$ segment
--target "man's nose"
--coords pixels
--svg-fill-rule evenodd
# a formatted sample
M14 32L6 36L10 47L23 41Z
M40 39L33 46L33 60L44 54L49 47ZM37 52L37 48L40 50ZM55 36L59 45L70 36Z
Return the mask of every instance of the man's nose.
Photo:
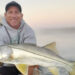
M15 18L17 16L16 13L12 13L12 17Z

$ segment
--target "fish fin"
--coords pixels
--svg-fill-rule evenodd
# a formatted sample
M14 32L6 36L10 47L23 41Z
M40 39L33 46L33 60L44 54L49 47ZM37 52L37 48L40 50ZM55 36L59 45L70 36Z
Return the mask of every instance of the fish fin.
M52 67L47 69L49 69L49 70L52 74L53 75L59 75L59 71L57 67Z
M75 61L72 63L73 65L72 71L70 71L70 75L75 75Z
M28 65L24 64L16 64L16 68L24 75L27 75L28 71Z
M53 43L48 44L42 47L49 49L58 54L58 51L56 49L56 42L51 42Z

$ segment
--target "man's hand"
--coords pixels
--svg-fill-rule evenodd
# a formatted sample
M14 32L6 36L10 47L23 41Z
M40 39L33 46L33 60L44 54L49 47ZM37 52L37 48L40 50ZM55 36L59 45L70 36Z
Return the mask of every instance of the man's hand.
M4 63L0 62L0 67L4 65L2 64Z
M37 65L33 65L35 66L29 66L28 71L28 75L33 75L33 72L36 67L38 70L39 66Z

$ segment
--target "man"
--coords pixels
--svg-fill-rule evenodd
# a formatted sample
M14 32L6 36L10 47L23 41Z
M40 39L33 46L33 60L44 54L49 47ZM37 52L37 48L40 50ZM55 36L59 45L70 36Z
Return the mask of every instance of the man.
M13 2L8 3L5 8L5 15L4 13L5 17L3 20L2 25L0 28L0 36L1 34L0 39L0 45L12 44L16 43L17 44L27 43L36 44L36 40L33 30L24 22L23 17L21 6L16 2L12 1ZM3 75L17 75L21 74L16 68L15 66L7 64L3 64L3 65L0 69L0 74ZM30 66L28 70L28 75L32 75L33 73L34 68L39 68L39 70L41 71L42 75L53 75L48 71L47 67L46 69L40 66L41 67L39 67L36 65L34 66Z
M36 41L34 33L32 29L24 22L23 17L21 6L20 6L17 2L13 1L9 3L8 3L5 8L5 15L4 13L5 17L3 20L2 25L0 28L0 45L12 44L17 43L17 44L28 43L36 44ZM3 75L17 75L21 74L16 68L15 66L7 64L3 64L3 65L0 69L0 74ZM29 67L29 71L27 71L31 73L29 73L30 75L33 71L33 67Z

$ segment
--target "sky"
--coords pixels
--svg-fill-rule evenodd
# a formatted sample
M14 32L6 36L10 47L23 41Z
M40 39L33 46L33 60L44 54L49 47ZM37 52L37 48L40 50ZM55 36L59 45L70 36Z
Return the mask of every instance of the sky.
M19 3L20 5L21 3L22 8L23 12L22 10L24 20L32 27L35 33L37 41L37 45L42 46L48 44L52 42L56 42L56 47L60 55L65 58L71 60L75 61L75 0L14 0L15 1ZM5 11L5 5L9 2L13 0L11 0L0 0L0 15L3 16Z
M19 3L20 4L21 4L23 11L23 13L24 17L23 17L25 21L33 27L39 28L40 27L46 28L44 27L50 28L54 28L69 27L75 27L75 0L14 0L15 1ZM0 4L1 2L0 7L1 11L0 9L0 15L3 15L5 11L4 12L5 8L4 10L6 4L11 1L13 0L11 0L0 0Z

